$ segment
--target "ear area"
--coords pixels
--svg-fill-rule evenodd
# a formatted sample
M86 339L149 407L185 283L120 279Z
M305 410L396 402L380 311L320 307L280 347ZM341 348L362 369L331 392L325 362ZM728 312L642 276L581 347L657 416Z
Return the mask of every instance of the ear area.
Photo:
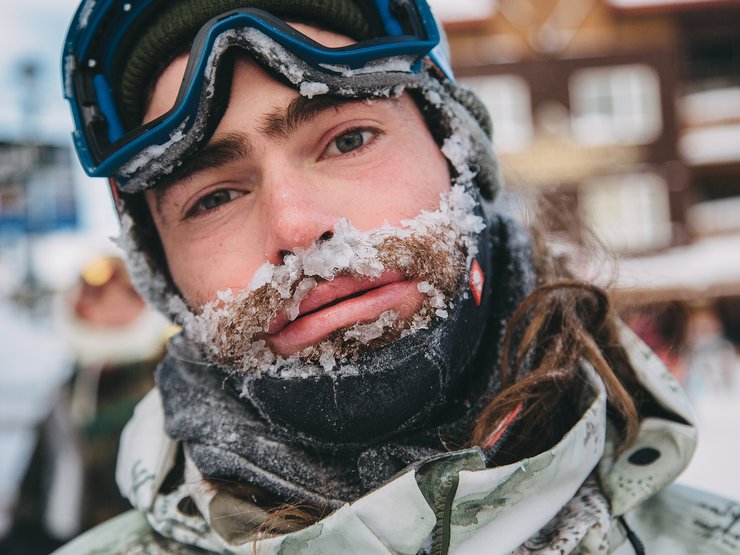
M479 97L468 86L446 82L445 85L453 99L462 105L477 123L481 133L473 143L476 150L474 158L477 166L475 180L479 187L482 197L488 200L493 200L502 185L498 162L493 150L493 123L488 110Z

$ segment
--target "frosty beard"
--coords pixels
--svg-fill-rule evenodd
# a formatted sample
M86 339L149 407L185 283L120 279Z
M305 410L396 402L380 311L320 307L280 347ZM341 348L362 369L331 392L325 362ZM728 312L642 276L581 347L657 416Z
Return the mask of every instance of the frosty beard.
M423 236L404 239L389 237L376 247L377 259L386 271L399 270L405 279L418 281L426 294L422 305L412 319L399 320L395 311L386 311L375 321L358 323L350 327L336 330L317 345L306 347L294 356L305 362L320 363L327 371L333 367L333 362L350 360L365 349L374 349L397 339L406 331L426 327L431 315L438 311L443 311L452 295L457 289L464 272L464 257L460 251L455 254L439 250L441 240L435 237ZM272 363L269 354L260 352L268 348L264 340L265 324L272 321L281 313L285 313L290 321L296 321L295 312L290 309L297 306L304 295L309 293L325 278L308 276L303 273L289 285L290 297L287 301L273 285L267 284L235 300L218 318L212 351L220 365L243 370L258 370L261 363ZM355 272L341 271L338 275L348 275L360 281L372 277Z
M447 319L452 299L466 281L469 262L476 254L477 235L485 226L481 217L473 214L475 200L461 185L441 196L440 208L433 212L423 212L414 219L402 222L400 227L385 226L366 232L357 231L346 219L337 222L332 238L288 255L281 266L265 264L257 271L249 287L235 295L230 290L218 293L218 301L205 305L200 312L181 319L185 334L191 342L201 347L210 362L235 372L290 372L292 367L305 372L307 363L317 371L332 371L337 364L351 363L363 352L377 349L415 331L428 328L433 319ZM383 312L377 319L336 330L319 343L305 348L285 359L271 351L264 338L270 323L280 316L292 322L299 317L298 308L302 300L322 281L329 281L338 276L350 276L360 280L378 277L386 271L399 271L405 279L417 282L417 289L424 294L422 305L411 318L400 319L394 311Z

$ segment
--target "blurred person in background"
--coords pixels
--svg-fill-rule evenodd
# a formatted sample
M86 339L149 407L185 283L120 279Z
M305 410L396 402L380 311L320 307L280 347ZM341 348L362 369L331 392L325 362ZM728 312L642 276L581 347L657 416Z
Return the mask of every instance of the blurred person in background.
M21 490L15 516L15 530L2 545L2 553L48 553L51 547L63 543L73 536L126 510L129 506L115 485L115 467L121 430L132 415L134 407L153 386L153 370L162 357L170 323L157 312L149 308L132 287L126 270L119 258L104 255L91 261L83 268L77 284L59 298L55 308L56 326L69 348L74 361L74 371L68 383L62 387L56 404L41 428L39 441Z
M54 532L45 532L39 524L47 517L36 503L35 489L29 493L29 488L22 485L39 445L53 443L56 451L60 455L45 473L48 477L63 466L65 461L74 460L75 448L73 443L65 442L69 434L63 438L46 436L41 433L48 422L67 423L60 399L65 383L69 380L73 370L72 355L58 333L34 320L16 306L6 301L0 301L0 553L47 553L63 540L79 530L77 518L66 520L64 516L51 524ZM65 506L65 510L75 512L74 504Z
M138 406L122 436L117 482L136 509L81 536L59 553L479 553L740 553L730 516L740 508L732 502L671 484L692 457L696 438L692 412L674 379L653 353L619 322L604 291L576 280L552 258L536 233L528 233L495 198L501 192L487 112L475 94L453 81L440 29L424 1L142 0L83 2L71 25L64 53L65 92L74 112L78 155L90 175L108 177L123 222L120 240L134 284L144 297L183 326L157 371L157 386Z
M686 386L688 394L693 398L700 396L704 391L708 390L730 394L735 391L736 376L738 359L734 346L725 335L721 319L713 308L708 306L696 307L690 312L687 325L686 344L684 352L684 363L687 369L686 374Z
M76 369L69 391L69 408L72 422L79 435L85 479L82 507L82 528L86 529L119 513L128 507L115 484L115 466L120 435L124 425L132 416L134 407L154 385L153 371L163 355L170 324L162 315L148 307L132 286L123 262L118 257L100 257L87 264L77 285L60 305L58 326L71 348L76 360Z

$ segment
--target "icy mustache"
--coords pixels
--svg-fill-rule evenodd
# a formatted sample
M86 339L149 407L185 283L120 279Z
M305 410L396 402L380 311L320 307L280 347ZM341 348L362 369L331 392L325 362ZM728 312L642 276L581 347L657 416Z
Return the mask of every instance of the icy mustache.
M400 227L385 226L366 232L357 231L346 219L338 221L330 238L287 255L281 265L263 264L255 274L249 287L236 294L229 290L218 293L218 300L204 306L200 313L183 322L187 336L202 347L212 362L237 371L264 370L286 361L270 349L266 337L275 321L292 322L301 317L300 305L320 283L333 280L338 276L349 276L360 282L379 278L393 272L415 283L424 300L412 318L401 319L390 309L372 321L363 321L333 332L316 345L311 345L290 356L287 360L318 363L327 371L337 363L351 360L364 350L377 348L404 335L427 327L434 318L447 318L451 299L464 282L469 258L475 257L477 233L484 227L482 218L472 215L473 199L460 187L454 187L452 191L442 196L439 211L424 212L412 220L403 221Z

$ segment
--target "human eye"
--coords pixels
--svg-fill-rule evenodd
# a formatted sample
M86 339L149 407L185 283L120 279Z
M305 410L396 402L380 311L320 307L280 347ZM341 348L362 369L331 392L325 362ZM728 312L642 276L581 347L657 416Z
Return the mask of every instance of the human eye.
M342 132L332 139L322 154L322 158L330 158L350 154L358 151L370 144L382 134L381 130L370 128L354 128Z
M206 194L199 198L188 210L186 215L190 218L203 215L239 198L247 194L247 192L233 189L219 189Z

